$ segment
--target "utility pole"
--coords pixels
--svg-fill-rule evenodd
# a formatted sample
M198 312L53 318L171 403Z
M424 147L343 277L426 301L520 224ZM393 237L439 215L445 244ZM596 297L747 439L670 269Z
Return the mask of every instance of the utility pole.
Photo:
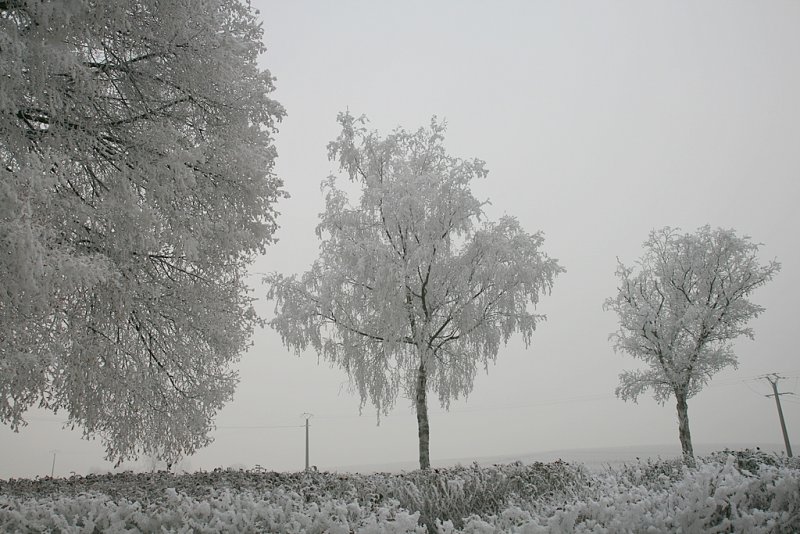
M305 419L305 470L308 471L309 469L309 421L313 414L307 413L303 413L302 415Z
M778 381L783 378L776 373L772 373L763 377L770 382L774 393L771 395L764 395L767 397L775 397L776 404L785 445L787 456L791 458L792 456L792 451L786 428L779 395L792 394L791 392L787 392L779 393L777 387Z

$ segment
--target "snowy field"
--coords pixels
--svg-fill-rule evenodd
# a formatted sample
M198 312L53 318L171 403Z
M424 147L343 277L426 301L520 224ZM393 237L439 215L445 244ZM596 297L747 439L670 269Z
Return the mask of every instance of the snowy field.
M288 473L224 470L177 475L164 472L114 474L74 478L0 481L0 532L186 532L367 533L632 532L795 532L800 531L800 461L761 452L718 453L700 459L696 468L686 468L677 460L649 461L598 470L563 462L458 467L399 473L352 474L308 472Z
M619 447L606 447L567 449L495 456L440 459L432 459L432 466L436 468L445 468L476 463L482 466L520 462L527 464L540 462L545 463L560 461L581 465L591 471L603 471L610 467L621 467L626 464L633 464L640 462L678 459L681 455L681 447L677 442L673 444L660 444ZM697 443L694 447L696 455L707 456L717 451L751 449L779 455L784 451L783 446L776 443L749 443L745 444L731 443ZM419 465L414 459L401 462L334 466L331 471L368 474L381 472L396 473L415 470Z

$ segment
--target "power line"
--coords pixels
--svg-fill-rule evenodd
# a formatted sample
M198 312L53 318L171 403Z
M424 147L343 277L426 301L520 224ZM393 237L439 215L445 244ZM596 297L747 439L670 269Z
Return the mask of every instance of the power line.
M240 425L230 426L224 425L226 426L217 426L216 429L219 430L249 430L272 429L302 428L305 426L303 425Z
M481 406L468 406L451 410L432 411L430 415L449 415L454 414L499 411L534 408L557 405L617 399L616 395L604 394L592 394L557 398L547 398L534 402ZM727 387L743 384L756 395L764 397L764 393L753 388L750 383L762 380L768 375L761 375L742 379L729 379L709 384L706 388ZM224 431L231 430L265 430L305 428L306 424L298 425L257 425L217 425L216 430ZM325 414L315 415L316 419L326 420L331 419L353 419L365 417L365 414ZM56 423L67 424L65 420L56 417L38 416L31 416L25 419L49 423ZM413 411L403 411L382 415L380 419L408 417L410 415L414 415ZM800 401L787 398L783 401L794 404L800 404ZM799 379L800 375L785 377L781 375L780 379ZM800 369L790 373L800 373ZM786 392L779 395L784 395L790 392Z
M467 407L449 410L431 411L430 415L441 415L487 411L508 410L526 408L531 408L561 404L602 400L611 400L617 398L613 395L601 394L546 399L541 401L528 403L511 404ZM363 417L363 415L343 414L324 414L315 416L316 419L332 419L355 418ZM402 417L415 414L412 412L402 411L380 416L383 417Z
M763 396L765 394L759 391L758 391L754 388L748 383L754 381L754 379L751 379L747 380L742 380L741 382L749 389L757 395L759 396Z
M556 398L550 398L534 402L497 405L467 407L449 410L432 411L430 415L443 415L492 411L497 411L530 408L574 403L616 399L616 395L602 394L585 395ZM756 390L748 382L762 379L763 375L739 379L732 379L707 385L708 388L733 386L743 384L754 393L762 397L764 393ZM344 414L320 414L313 416L318 420L341 419L358 419L375 415L355 414L350 413ZM400 417L406 417L415 413L403 410L381 415L381 419ZM236 428L303 428L304 424L299 426L273 427L265 427L257 426ZM221 428L233 428L231 427L217 427Z

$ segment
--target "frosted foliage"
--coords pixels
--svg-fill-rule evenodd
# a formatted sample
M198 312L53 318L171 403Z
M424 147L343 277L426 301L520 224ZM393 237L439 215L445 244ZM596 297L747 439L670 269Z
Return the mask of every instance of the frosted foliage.
M649 387L653 392L655 399L663 403L671 396L687 398L698 392L716 372L737 362L731 343L738 336L753 337L753 330L746 324L762 312L763 308L749 301L748 296L755 289L770 280L781 268L775 260L761 266L757 257L759 246L746 237L738 237L733 230L712 229L707 226L692 234L680 234L677 229L667 228L652 232L644 245L645 253L634 269L619 263L617 273L620 285L617 296L606 301L606 307L619 315L620 329L612 337L616 348L646 363L646 368L622 373L617 394L624 399L635 399Z
M775 534L800 532L800 469L797 462L764 455L762 461L733 456L719 453L714 457L700 460L697 469L683 468L672 460L632 464L598 472L564 462L440 468L433 472L414 471L401 474L281 473L219 469L176 476L162 472L32 480L0 481L0 526L4 532L167 532L309 534L436 534L719 533Z
M310 347L348 373L363 402L371 402L384 414L393 406L398 395L416 399L420 372L427 375L427 388L436 392L442 405L470 392L477 369L495 361L500 345L519 331L527 345L541 316L530 312L542 293L549 291L560 266L541 251L543 236L526 233L512 216L481 224L482 206L469 189L470 182L487 176L483 161L457 159L446 154L442 144L445 126L434 119L429 128L410 133L400 129L383 138L365 130L364 120L341 114L342 134L329 145L329 155L362 189L360 201L353 206L333 176L323 183L326 205L316 232L322 240L320 257L302 277L271 275L269 297L277 300L276 316L269 324L279 332L286 345L300 351Z
M255 253L263 253L276 227L273 203L282 195L281 182L272 175L274 152L271 137L284 110L267 96L273 89L271 73L257 69L256 58L263 50L262 31L249 7L234 0L117 0L45 2L18 0L0 3L0 367L0 420L17 429L30 406L66 411L70 423L104 439L109 457L120 460L144 453L174 459L207 443L213 414L230 398L237 379L231 366L245 348L256 321L242 276Z

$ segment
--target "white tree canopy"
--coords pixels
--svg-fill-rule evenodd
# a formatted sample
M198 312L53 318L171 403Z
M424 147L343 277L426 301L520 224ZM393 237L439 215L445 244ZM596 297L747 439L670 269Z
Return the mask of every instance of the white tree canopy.
M541 251L543 235L526 233L512 216L481 224L482 206L469 189L470 182L488 175L483 161L457 159L446 154L442 144L444 125L433 119L430 128L411 133L399 129L384 139L364 129L364 120L341 113L342 135L329 145L329 153L362 189L360 201L353 207L333 176L323 183L327 204L316 233L322 240L320 257L302 277L273 275L267 279L271 286L268 297L276 300L276 317L269 322L288 346L300 352L310 346L329 361L346 370L364 402L372 402L381 414L389 411L400 393L417 401L418 417L422 408L419 397L429 388L436 392L442 405L470 392L477 368L495 360L500 346L519 331L527 345L541 316L530 311L541 293L549 291L561 267Z
M237 0L117 0L42 2L31 0L0 0L0 419L17 429L31 405L67 412L70 422L105 440L108 457L120 460L147 453L171 460L207 443L213 415L231 397L237 378L231 366L245 348L257 319L241 277L255 254L265 252L276 227L273 204L283 195L281 182L272 173L275 153L271 138L284 111L269 95L273 90L273 76L257 67L257 56L264 51L261 28L249 6Z
M635 401L647 389L652 390L655 399L663 404L673 395L677 401L680 435L684 455L690 459L693 454L688 422L687 399L699 392L715 373L728 366L736 366L737 360L732 348L732 341L739 336L754 337L748 322L765 310L747 299L750 293L770 280L781 268L775 260L761 266L757 256L759 246L746 237L738 237L733 230L715 229L706 226L691 235L669 227L651 232L648 240L644 243L645 253L634 269L619 262L617 273L620 283L616 297L607 299L605 306L618 314L621 328L611 336L617 349L643 361L646 368L622 372L616 393L621 399Z

